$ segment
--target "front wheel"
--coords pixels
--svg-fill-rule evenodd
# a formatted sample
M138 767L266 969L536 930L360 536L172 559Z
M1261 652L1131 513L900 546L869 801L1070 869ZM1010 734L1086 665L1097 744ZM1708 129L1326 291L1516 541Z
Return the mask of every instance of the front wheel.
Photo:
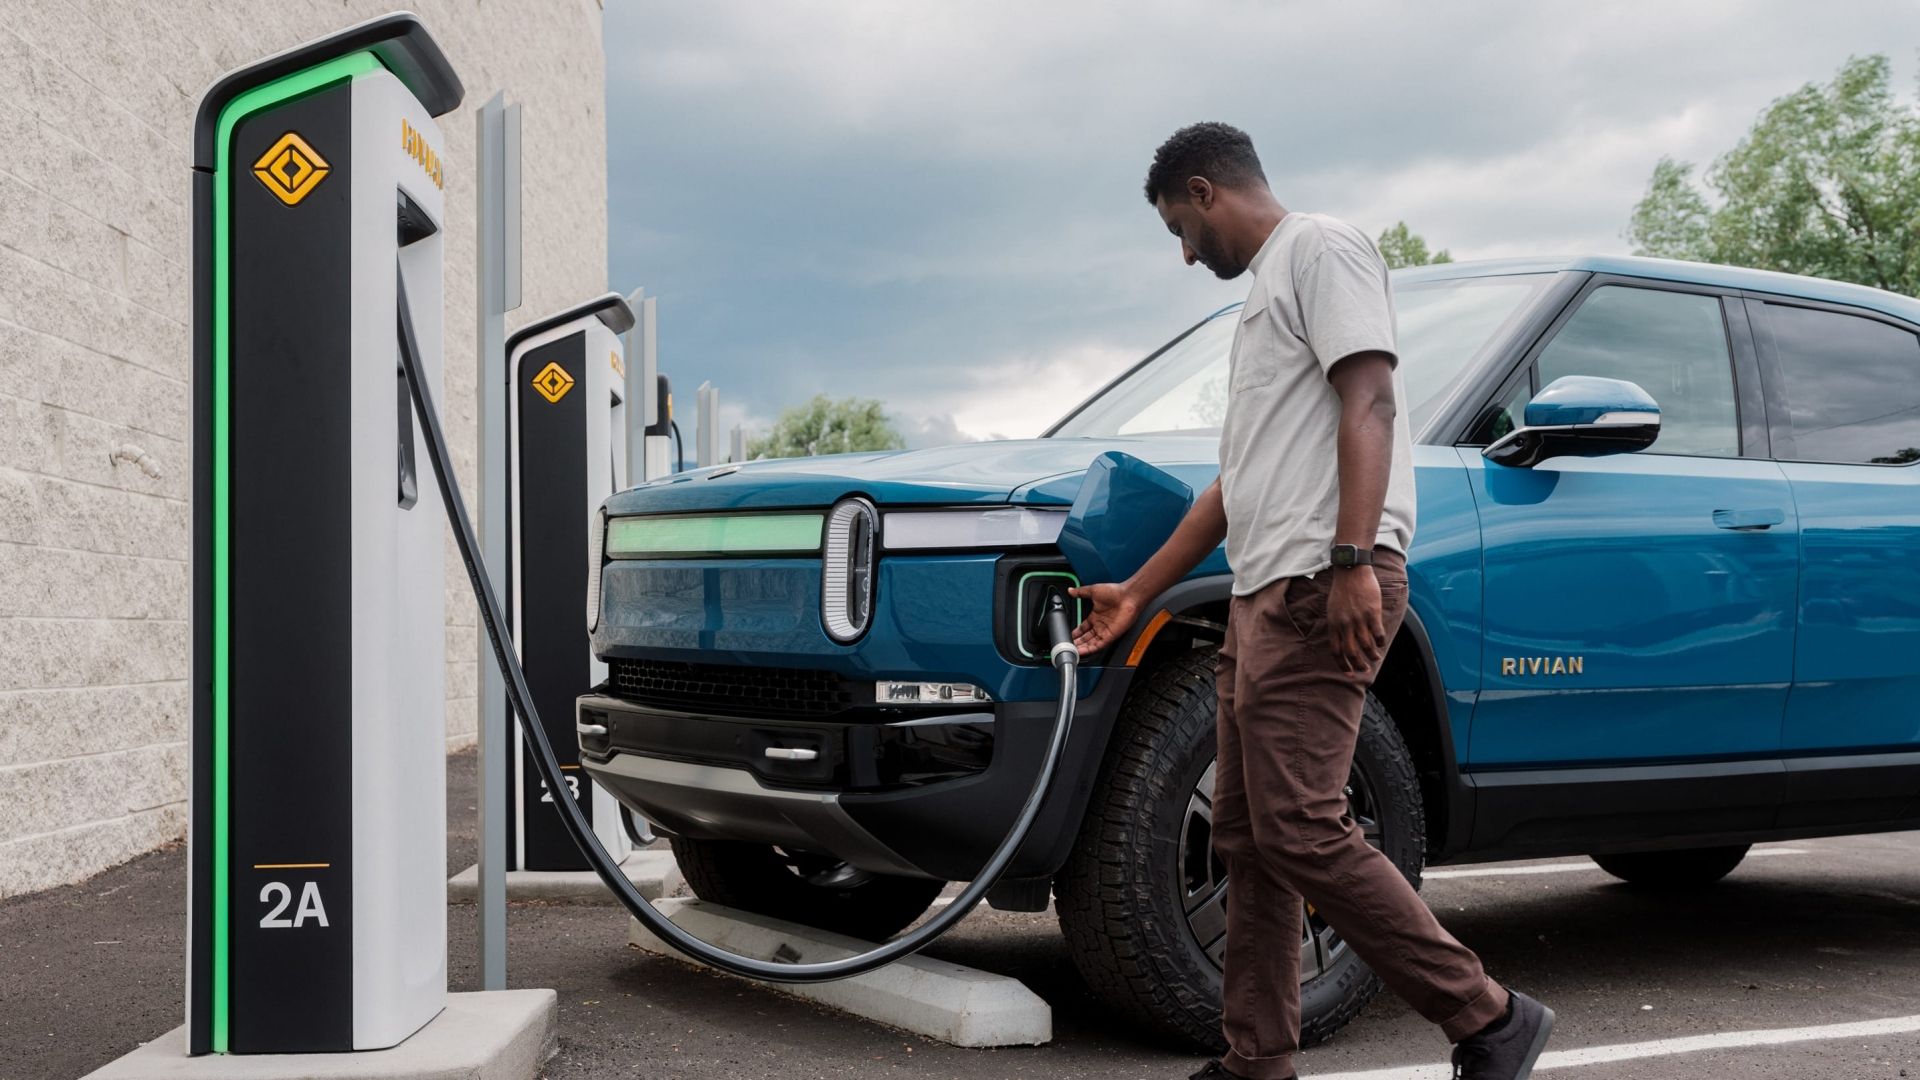
M1129 692L1072 855L1056 882L1061 927L1084 980L1106 1003L1132 1020L1213 1052L1225 1049L1221 1032L1221 960L1225 950L1225 870L1210 848L1216 747L1215 652L1210 649L1187 653L1150 672ZM1412 756L1383 704L1368 694L1348 788L1350 815L1372 842L1417 886L1424 855L1424 811ZM1302 944L1301 1044L1323 1042L1356 1016L1382 984L1334 929L1308 907Z
M675 859L691 890L702 900L876 942L890 938L924 914L945 886L944 882L876 874L854 868L831 857L785 850L771 845L674 837L671 841Z
M1591 855L1592 859L1606 872L1632 885L1652 890L1681 890L1706 887L1721 880L1740 864L1748 853L1750 845L1663 851Z

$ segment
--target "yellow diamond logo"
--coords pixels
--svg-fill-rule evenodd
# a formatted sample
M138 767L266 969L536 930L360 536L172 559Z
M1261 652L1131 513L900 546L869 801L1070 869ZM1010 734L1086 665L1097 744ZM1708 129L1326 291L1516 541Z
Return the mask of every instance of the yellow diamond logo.
M296 133L288 131L253 164L252 171L262 184L286 205L293 206L306 197L330 173L330 165Z
M574 385L575 380L555 362L550 362L533 378L531 386L550 403L556 403L564 397Z

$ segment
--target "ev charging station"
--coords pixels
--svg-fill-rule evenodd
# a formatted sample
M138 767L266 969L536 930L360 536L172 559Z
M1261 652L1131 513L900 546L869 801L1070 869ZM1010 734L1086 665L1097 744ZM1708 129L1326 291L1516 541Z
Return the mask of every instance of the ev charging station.
M623 336L635 326L635 314L623 296L612 292L519 329L507 340L508 616L529 687L567 781L567 795L581 806L602 844L617 861L630 851L620 804L580 770L573 703L583 687L595 686L606 677L606 665L593 656L588 631L599 585L586 557L604 499L627 486L627 365ZM516 717L499 759L507 764L513 809L508 820L508 870L587 871L591 866L554 811L555 794L538 774Z
M444 514L417 427L395 329L402 304L410 305L420 370L436 383L442 367L443 141L435 119L460 105L463 86L437 45L411 14L374 20L226 75L200 103L194 139L192 763L186 1044L189 1054L364 1050L396 1045L434 1018L446 1004Z

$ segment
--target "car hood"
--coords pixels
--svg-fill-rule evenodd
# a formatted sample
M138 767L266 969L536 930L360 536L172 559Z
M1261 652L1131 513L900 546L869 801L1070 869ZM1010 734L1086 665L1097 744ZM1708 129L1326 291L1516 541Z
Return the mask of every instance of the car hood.
M1199 490L1217 473L1218 443L1214 436L1144 436L1113 438L1055 438L967 443L927 449L766 460L700 469L653 481L611 496L605 505L610 514L631 514L776 507L826 506L851 493L862 495L880 505L987 504L1070 505L1090 464L1101 453L1118 450L1166 469Z

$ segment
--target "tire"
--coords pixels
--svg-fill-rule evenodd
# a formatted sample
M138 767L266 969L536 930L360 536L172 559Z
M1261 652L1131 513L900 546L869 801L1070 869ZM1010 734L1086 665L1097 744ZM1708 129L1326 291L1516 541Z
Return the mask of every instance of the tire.
M1742 862L1751 845L1731 846L1693 849L1596 855L1589 856L1607 873L1631 885L1651 890L1679 891L1706 887L1720 881Z
M1183 653L1148 674L1128 693L1073 852L1056 883L1061 927L1077 967L1093 992L1123 1017L1208 1052L1222 1051L1219 956L1224 933L1205 945L1187 913L1188 895L1215 895L1226 876L1195 826L1201 781L1209 781L1216 753L1215 650ZM1424 808L1413 758L1383 705L1367 695L1350 792L1357 820L1416 888L1424 857ZM1323 1042L1356 1016L1381 987L1379 979L1319 918L1310 916L1308 930L1314 934L1313 965L1302 955L1301 1046Z
M770 845L673 837L671 845L676 861L690 888L702 900L876 942L891 938L924 914L944 887L945 882L875 874L855 869L829 857L786 852Z

